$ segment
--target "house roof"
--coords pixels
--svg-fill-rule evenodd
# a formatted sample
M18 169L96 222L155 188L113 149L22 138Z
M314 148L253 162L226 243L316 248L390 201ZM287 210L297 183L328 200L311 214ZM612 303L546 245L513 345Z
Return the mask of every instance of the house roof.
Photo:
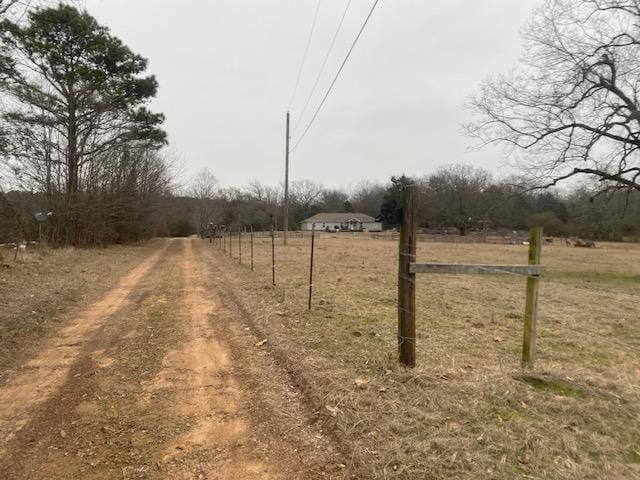
M328 223L346 223L352 220L364 223L371 223L376 222L374 218L368 215L360 213L319 213L302 221L301 223L317 223L321 222Z

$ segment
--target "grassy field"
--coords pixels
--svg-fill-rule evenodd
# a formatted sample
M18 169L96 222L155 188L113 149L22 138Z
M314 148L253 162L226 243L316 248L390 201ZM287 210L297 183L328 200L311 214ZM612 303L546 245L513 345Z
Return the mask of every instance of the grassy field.
M255 239L255 273L250 273L248 239L244 239L243 266L237 264L237 242L233 246L235 261L211 244L209 260L219 263L228 288L252 319L254 328L268 338L270 347L295 376L317 414L341 442L346 456L341 460L346 478L640 478L640 253L639 244L599 244L595 250L553 245L543 247L542 258L546 271L540 287L537 366L531 373L519 369L526 279L515 276L417 276L418 367L410 371L397 366L396 316L397 243L323 234L317 241L313 309L307 310L309 239L293 239L287 247L277 244L277 287L271 287L271 240ZM528 246L515 245L418 243L418 261L526 264Z

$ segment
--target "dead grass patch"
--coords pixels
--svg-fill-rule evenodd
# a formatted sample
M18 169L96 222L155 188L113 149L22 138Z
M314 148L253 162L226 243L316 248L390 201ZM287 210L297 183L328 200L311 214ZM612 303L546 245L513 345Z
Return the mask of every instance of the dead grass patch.
M0 382L6 376L8 369L17 364L47 335L65 321L65 313L75 307L81 308L97 298L116 282L118 278L148 255L154 247L150 245L140 246L119 246L97 249L77 249L71 248L30 252L15 262L8 262L9 268L0 268Z

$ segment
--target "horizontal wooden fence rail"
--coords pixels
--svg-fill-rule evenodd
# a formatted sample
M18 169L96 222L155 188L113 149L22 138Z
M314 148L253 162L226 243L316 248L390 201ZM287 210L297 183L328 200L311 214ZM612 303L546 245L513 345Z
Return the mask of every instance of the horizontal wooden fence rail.
M528 276L539 276L543 273L544 267L540 265L500 265L478 264L461 264L439 263L411 263L409 269L410 273L452 274L512 274Z

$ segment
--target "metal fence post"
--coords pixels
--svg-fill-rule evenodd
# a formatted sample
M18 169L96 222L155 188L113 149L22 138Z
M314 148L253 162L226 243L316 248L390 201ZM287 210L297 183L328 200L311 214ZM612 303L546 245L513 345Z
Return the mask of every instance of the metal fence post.
M312 305L313 283L313 278L314 256L315 230L315 222L312 226L311 239L310 262L309 286L308 303L308 308L310 311Z
M251 270L253 273L254 269L254 230L252 225L250 228L250 246L251 266Z
M276 274L275 253L275 237L274 228L273 224L271 230L271 234L272 266L272 285L276 287Z

